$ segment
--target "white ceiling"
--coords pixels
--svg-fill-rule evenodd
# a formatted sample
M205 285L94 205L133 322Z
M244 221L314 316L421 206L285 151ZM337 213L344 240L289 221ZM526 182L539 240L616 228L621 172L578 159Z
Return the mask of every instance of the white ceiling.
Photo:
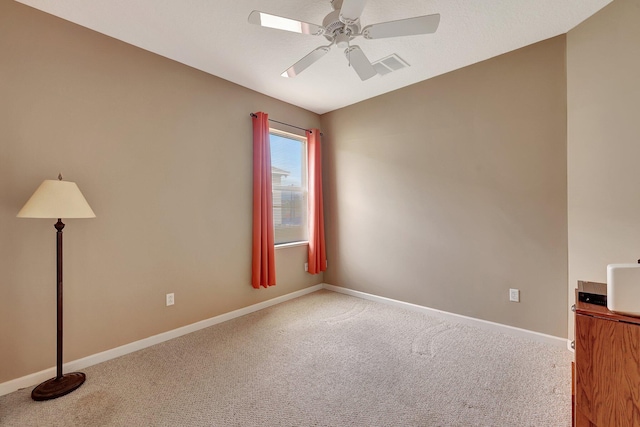
M335 47L328 54L295 78L280 77L282 72L316 47L329 44L324 37L305 35L259 27L248 23L246 19L253 9L317 24L332 10L328 0L17 0L27 5L270 96L320 114L352 104L567 32L613 0L369 0L361 17L363 26L375 23L437 13L441 15L440 26L435 34L386 39L366 40L361 37L355 40L372 62L395 52L411 66L381 77L377 76L363 82L348 65L342 50Z

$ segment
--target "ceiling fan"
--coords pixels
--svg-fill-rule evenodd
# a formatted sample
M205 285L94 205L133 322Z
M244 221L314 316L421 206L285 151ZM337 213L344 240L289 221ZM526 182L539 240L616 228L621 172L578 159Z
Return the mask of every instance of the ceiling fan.
M367 39L376 39L434 33L438 27L440 19L440 14L427 15L375 24L361 28L360 18L367 0L330 0L333 11L325 16L322 25L318 25L255 10L251 12L248 18L249 23L266 27L314 36L323 36L332 43L327 46L319 46L282 73L282 77L295 77L311 65L327 54L332 46L336 45L340 48L345 48L344 54L362 81L366 80L376 75L376 70L359 46L349 44L355 38L361 36Z

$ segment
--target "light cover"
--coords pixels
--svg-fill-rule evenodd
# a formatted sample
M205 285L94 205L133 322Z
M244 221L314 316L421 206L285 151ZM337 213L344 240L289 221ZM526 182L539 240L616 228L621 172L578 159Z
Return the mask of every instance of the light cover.
M76 183L67 181L57 180L45 180L26 203L17 215L17 217L26 218L94 218L95 214L80 191Z

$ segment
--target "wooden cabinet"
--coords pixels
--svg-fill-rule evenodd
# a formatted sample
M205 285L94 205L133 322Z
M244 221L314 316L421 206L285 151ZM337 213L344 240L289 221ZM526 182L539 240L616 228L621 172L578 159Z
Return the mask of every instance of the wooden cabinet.
M576 427L640 427L640 318L626 316L613 313L605 307L577 301L575 313L575 406L574 410Z

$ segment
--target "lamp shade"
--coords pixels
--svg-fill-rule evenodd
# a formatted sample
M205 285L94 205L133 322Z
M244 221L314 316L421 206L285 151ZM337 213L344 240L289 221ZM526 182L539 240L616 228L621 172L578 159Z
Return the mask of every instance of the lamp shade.
M80 191L77 185L73 182L58 180L45 180L39 187L19 212L16 217L29 218L94 218L95 214Z

